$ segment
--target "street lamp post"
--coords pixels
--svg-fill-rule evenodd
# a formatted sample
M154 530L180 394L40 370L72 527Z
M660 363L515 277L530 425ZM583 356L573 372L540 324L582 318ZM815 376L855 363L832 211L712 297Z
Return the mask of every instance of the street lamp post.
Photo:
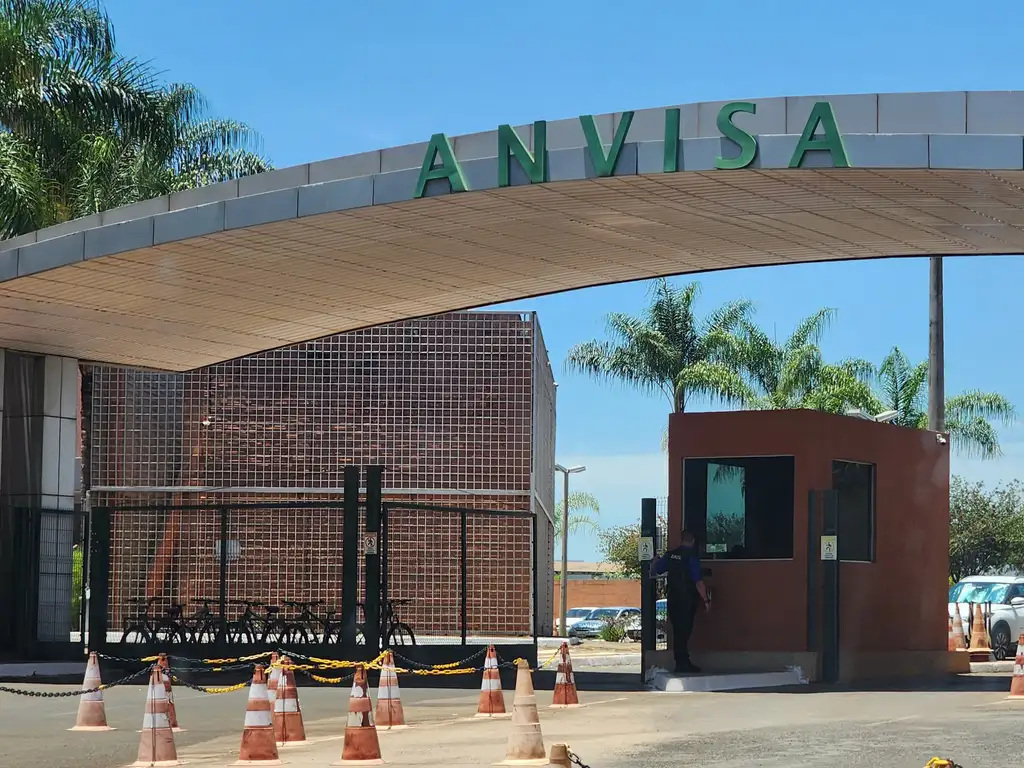
M569 474L585 472L586 467L582 465L567 468L559 464L555 464L555 471L563 473L563 496L561 558L560 601L560 632L563 637L567 637L567 570L568 552L567 545L569 522Z

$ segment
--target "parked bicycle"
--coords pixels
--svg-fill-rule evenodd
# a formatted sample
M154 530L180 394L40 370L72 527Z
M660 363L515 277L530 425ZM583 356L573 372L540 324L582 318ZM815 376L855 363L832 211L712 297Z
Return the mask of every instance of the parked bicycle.
M381 629L380 636L385 648L396 646L416 646L415 635L411 627L400 620L397 614L396 606L405 605L411 603L413 599L387 599L385 604L381 621ZM365 623L356 625L356 644L365 644ZM359 606L365 610L365 603L358 603Z
M182 631L182 642L207 643L212 643L217 640L221 627L221 618L219 612L215 612L211 604L217 602L211 598L196 598L192 602L201 606L194 615L181 621Z
M285 639L280 642L292 644L309 643L321 643L326 644L339 642L341 631L340 621L335 621L336 609L325 609L324 616L318 616L313 613L313 606L323 606L324 600L306 601L282 600L282 604L286 606L299 609L300 613L297 619L283 619L284 626L283 631Z
M151 611L155 603L162 599L158 597L129 599L130 603L142 606L140 613L123 621L122 643L128 644L165 643L183 642L181 620L184 606L180 604L170 604L162 616L153 616Z
M228 623L227 628L226 640L230 643L280 643L285 624L279 617L280 607L266 604L260 601L240 600L231 600L230 604L246 606L243 612L238 619ZM254 609L261 608L264 612L262 616Z

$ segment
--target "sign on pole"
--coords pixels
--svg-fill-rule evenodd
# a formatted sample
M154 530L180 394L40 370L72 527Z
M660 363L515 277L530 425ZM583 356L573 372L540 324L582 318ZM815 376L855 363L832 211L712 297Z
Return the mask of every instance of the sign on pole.
M821 561L833 561L837 560L838 545L836 535L821 535Z
M378 540L376 532L367 532L363 534L362 541L362 548L364 555L378 555Z
M640 537L638 540L638 557L640 561L649 561L654 559L654 541L653 537Z

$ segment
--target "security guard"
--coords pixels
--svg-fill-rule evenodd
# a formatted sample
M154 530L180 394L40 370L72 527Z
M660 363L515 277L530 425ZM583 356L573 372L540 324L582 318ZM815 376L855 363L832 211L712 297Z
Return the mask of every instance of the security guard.
M695 548L695 538L689 531L683 530L681 537L681 546L666 552L663 556L652 562L651 578L667 573L667 609L673 632L673 650L675 661L676 673L697 673L701 670L689 659L688 643L692 633L696 614L702 604L709 611L711 605L703 578L701 564Z

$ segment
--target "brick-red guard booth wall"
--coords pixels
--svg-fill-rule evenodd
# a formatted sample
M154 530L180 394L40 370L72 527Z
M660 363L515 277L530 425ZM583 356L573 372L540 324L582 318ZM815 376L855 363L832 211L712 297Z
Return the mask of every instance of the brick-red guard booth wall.
M676 546L683 521L683 463L685 458L794 456L794 498L793 559L780 560L706 560L715 599L712 612L700 614L690 647L696 651L798 652L807 650L808 554L818 559L819 551L808 553L808 497L810 489L831 490L833 459L875 464L874 562L841 562L840 648L861 651L886 650L945 651L947 624L949 450L933 433L848 417L804 410L672 414L669 420L669 546Z

